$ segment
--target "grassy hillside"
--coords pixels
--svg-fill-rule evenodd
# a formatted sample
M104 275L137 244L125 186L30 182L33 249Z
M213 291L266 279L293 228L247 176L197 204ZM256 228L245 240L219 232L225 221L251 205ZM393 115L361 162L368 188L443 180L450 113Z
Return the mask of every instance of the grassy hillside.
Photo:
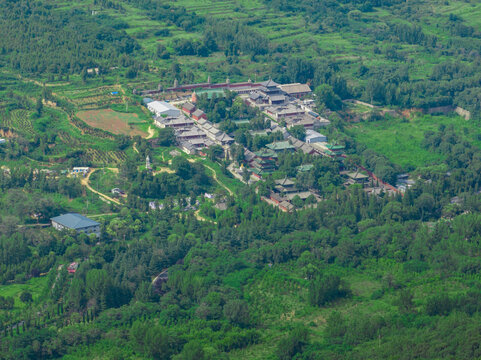
M317 0L138 0L14 1L0 0L0 96L0 137L7 139L0 149L0 359L141 359L186 360L265 359L272 360L481 358L481 287L479 274L481 270L481 131L479 126L481 78L481 5L474 1ZM250 186L232 177L222 155L194 156L179 152L170 129L153 129L151 115L132 90L207 80L210 75L213 82L272 78L279 82L308 82L313 89L320 85L340 104L335 114L322 109L333 123L323 130L332 142L346 143L347 158L342 169L355 171L360 163L381 178L394 183L398 173L408 171L419 181L404 193L370 195L359 185L345 186L337 160L298 153L279 156L279 170ZM286 213L262 200L276 185L274 181L289 175L299 190L317 190L320 201L313 206ZM239 104L220 99L209 101L200 95L198 102L210 117L222 111L228 120L243 119L249 123L235 136L249 133L250 146L277 137L251 138L249 130L264 128L263 115L247 110L231 111ZM51 217L72 210L101 222L101 238L45 227ZM473 113L470 121L454 115L422 115L423 109L443 105L461 105ZM94 167L89 178L71 176L65 170L77 165ZM412 117L377 117L379 109L400 108ZM381 105L374 111L368 106L339 101L350 98ZM80 263L75 274L68 274L66 264ZM164 146L155 147L148 141L153 133ZM124 197L110 193L115 186L126 192ZM147 154L152 162L152 171L145 170ZM313 168L299 174L301 164Z
M447 116L439 115L435 116L417 114L408 119L404 118L388 118L377 121L369 122L365 121L347 126L344 131L359 143L367 147L387 156L394 163L400 165L407 170L411 170L431 164L438 163L445 158L443 155L431 151L423 147L424 134L429 131L437 131L440 126L453 126L457 134L470 143L481 148L481 134L476 121L468 120L456 115Z
M76 2L52 2L53 7L46 10L49 16L62 18L73 12L77 15L69 18L73 28L79 23L92 23L91 28L113 34L109 38L97 37L104 43L94 44L100 53L87 63L69 58L69 51L65 52L65 59L71 62L62 69L42 58L46 72L14 60L12 44L4 44L4 65L43 77L53 77L47 74L79 74L84 68L102 66L104 74L125 80L140 87L155 87L159 81L165 85L171 85L175 77L183 82L205 81L208 74L215 81L223 81L228 75L231 79L264 78L270 75L283 80L296 81L311 81L316 85L330 80L314 70L321 64L325 64L348 81L351 96L363 96L367 100L402 106L429 103L444 103L451 95L441 88L449 86L456 74L448 73L441 79L447 83L437 90L429 90L423 95L413 88L407 92L415 92L417 99L407 100L404 88L394 99L385 97L380 90L369 89L371 81L386 80L393 85L412 84L432 77L437 65L454 62L471 74L475 69L470 69L481 43L477 28L480 9L479 4L457 1L438 1L427 3L420 1L405 2L391 1L376 5L368 2L322 3L313 5L307 1L301 1L292 6L280 1L243 0L194 2L189 0L180 0L174 3L122 0L115 3L88 0ZM255 55L242 51L233 51L220 40L223 35L218 29L211 32L211 25L226 20L233 24L246 24L252 32L251 39L265 37L268 41L268 53ZM207 45L200 55L178 47L184 40L195 46ZM288 61L292 58L303 59L313 63L306 68L298 68ZM453 100L473 108L468 95L462 94ZM211 36L218 46L209 47L206 37ZM77 31L82 35L89 32L81 26ZM114 50L108 48L116 36ZM27 54L36 50L32 48L21 52ZM111 51L117 51L119 56L110 56ZM6 20L17 22L6 14ZM241 40L234 38L234 44Z

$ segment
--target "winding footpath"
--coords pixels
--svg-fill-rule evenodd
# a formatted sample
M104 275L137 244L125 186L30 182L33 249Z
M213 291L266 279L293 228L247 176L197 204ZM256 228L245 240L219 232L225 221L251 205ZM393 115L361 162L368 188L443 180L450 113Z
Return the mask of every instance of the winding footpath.
M148 133L148 137L147 135L146 139L150 139L154 137L155 133L155 131L149 124Z
M194 212L194 216L195 216L197 220L202 221L209 222L215 224L217 224L217 222L206 218L201 215L200 213L200 209L198 209Z
M134 141L133 146L133 150L137 153L139 153L138 149L136 148L136 144Z
M116 199L115 199L100 192L94 189L90 186L89 181L90 175L98 169L96 169L92 168L89 172L86 177L80 179L81 184L86 187L92 192L99 195L101 197L118 205L122 205L122 203ZM113 171L118 172L118 168L106 168Z
M223 183L217 178L217 176L216 172L213 168L206 164L203 165L213 172L213 176L214 180L226 190L232 196L234 196L234 193Z
M222 187L232 196L234 196L234 194L225 184L220 181L217 177L216 171L210 166L204 163L203 165L209 169L211 172L212 170L214 180ZM191 162L199 162L199 159L194 160L189 158L188 161Z

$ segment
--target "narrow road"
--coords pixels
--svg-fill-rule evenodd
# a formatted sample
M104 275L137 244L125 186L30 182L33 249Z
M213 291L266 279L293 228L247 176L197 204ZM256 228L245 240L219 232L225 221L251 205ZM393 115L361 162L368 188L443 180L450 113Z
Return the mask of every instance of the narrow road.
M52 224L48 223L46 224L27 224L17 225L18 228L22 228L35 227L47 227L51 225Z
M91 218L95 218L104 216L108 216L117 215L117 213L103 213L101 214L89 214L88 217Z
M164 172L171 173L175 173L175 171L167 167L159 167L157 168L158 170L154 172L153 173L154 176L159 174L160 173Z
M134 141L133 146L133 150L137 153L139 153L138 149L136 148L136 144Z
M159 278L168 276L166 274L168 273L168 269L165 269L160 273L153 279L152 284L155 284Z
M206 164L202 164L210 170L212 171L214 180L222 187L232 196L234 195L234 194L225 184L220 181L217 177L216 171L210 166ZM197 160L191 159L189 158L188 161L191 162L197 162L200 160L196 159Z
M213 168L206 164L203 165L213 172L213 177L215 181L225 189L226 189L231 196L235 195L234 194L228 187L217 178L217 176L216 172Z
M80 179L81 184L85 186L92 192L99 195L101 197L118 205L123 205L118 200L104 194L94 189L90 186L89 181L90 175L98 169L90 169L92 170L88 173L86 177Z
M154 134L155 136L155 131L149 124L148 133L148 137L147 135L146 139L150 139L153 138Z
M63 86L70 85L70 82L54 83L43 83L36 80L23 77L21 75L17 75L17 78L25 82L29 82L33 83L38 86L43 87L50 87Z
M209 222L215 224L217 224L217 222L206 218L201 215L200 214L200 209L199 209L195 211L194 214L197 220L202 221Z

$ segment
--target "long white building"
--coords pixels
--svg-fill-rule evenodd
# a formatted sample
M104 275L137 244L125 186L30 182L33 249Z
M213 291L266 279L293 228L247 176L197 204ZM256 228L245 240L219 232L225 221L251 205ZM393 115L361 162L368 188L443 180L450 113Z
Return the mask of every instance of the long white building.
M153 101L149 103L148 102L147 107L148 109L157 116L172 117L179 117L181 113L180 109L179 109L172 105L166 102L162 101Z

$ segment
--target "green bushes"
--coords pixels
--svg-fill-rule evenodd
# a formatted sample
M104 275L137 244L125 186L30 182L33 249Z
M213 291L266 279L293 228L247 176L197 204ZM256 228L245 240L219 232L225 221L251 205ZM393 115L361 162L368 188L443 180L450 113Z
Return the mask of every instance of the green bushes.
M230 321L235 324L242 326L246 326L250 324L250 316L248 306L246 302L241 300L230 300L225 304L223 308L224 316Z
M13 297L6 297L0 296L0 309L4 310L8 310L12 309L14 305L14 301Z
M308 342L309 336L308 330L302 326L298 326L289 333L287 337L281 340L276 350L276 354L280 360L289 360L293 359L296 355L301 353L304 349Z
M24 1L19 1L12 4L3 0L0 4L1 23L1 31L5 36L0 39L0 46L3 54L9 54L12 67L24 73L42 74L46 72L63 74L76 72L77 73L90 66L108 64L113 58L118 59L123 55L127 55L139 49L139 45L123 31L115 29L108 16L97 17L91 16L88 12L77 9L69 11L57 9L53 10L51 4L41 3L30 4ZM51 55L52 53L58 54L54 59ZM49 34L56 34L52 38Z
M136 348L140 353L158 360L168 360L173 352L172 343L172 337L168 334L167 329L149 322L144 322L136 321L130 330L130 338Z
M481 296L479 290L474 290L465 294L454 296L450 296L447 294L440 294L429 297L426 303L425 312L430 316L436 316L438 315L445 316L456 310L472 315L477 312L481 311Z
M228 352L237 349L241 349L246 347L250 345L256 344L260 339L260 334L258 330L252 329L248 330L248 329L241 330L236 328L229 332L218 342L217 346L220 350L224 352Z
M322 306L337 299L345 297L349 295L349 291L341 281L339 277L335 275L319 275L312 279L309 285L308 301L311 306Z

